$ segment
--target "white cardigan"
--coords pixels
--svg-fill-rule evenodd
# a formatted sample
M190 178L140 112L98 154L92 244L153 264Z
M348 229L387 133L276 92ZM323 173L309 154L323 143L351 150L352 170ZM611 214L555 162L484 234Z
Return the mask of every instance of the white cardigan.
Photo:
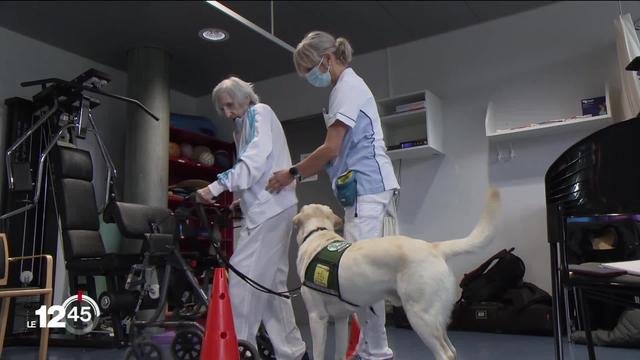
M295 181L283 189L277 194L272 194L265 190L268 180L275 171L291 168L292 164L288 145L281 124L273 110L267 104L257 104L246 111L242 118L236 121L236 128L233 134L238 158L235 165L224 173L218 175L218 180L208 186L215 197L225 190L234 192L235 197L240 199L240 205L245 216L246 226L251 229L297 203L295 188Z

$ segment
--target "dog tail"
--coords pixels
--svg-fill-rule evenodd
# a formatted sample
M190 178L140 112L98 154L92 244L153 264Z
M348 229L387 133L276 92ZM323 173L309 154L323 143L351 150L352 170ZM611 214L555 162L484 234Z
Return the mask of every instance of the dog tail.
M492 187L487 192L487 199L483 213L479 221L468 237L435 243L432 244L443 257L448 258L460 254L475 251L482 247L487 245L493 238L495 229L496 222L500 212L500 194L497 189Z

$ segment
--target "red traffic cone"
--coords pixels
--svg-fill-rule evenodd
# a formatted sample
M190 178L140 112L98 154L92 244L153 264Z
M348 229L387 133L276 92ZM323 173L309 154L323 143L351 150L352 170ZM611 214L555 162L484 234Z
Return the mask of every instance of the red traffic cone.
M352 356L356 355L356 348L359 341L360 334L360 330L356 314L352 314L350 330L350 334L348 344L348 348L346 354L346 359L350 359Z
M239 353L238 344L234 328L232 312L225 272L223 268L216 268L213 281L213 289L209 302L205 335L202 346L200 360L240 360Z

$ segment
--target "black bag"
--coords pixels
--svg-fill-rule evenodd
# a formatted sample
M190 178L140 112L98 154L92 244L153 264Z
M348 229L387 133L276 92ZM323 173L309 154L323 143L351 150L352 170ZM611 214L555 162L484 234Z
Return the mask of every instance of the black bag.
M473 271L465 275L460 284L462 291L461 299L456 303L452 316L450 329L459 330L515 334L546 335L553 335L552 318L551 296L546 292L533 284L522 281L525 273L525 265L521 258L513 254L514 248L502 250L494 255Z
M512 321L507 333L516 334L539 335L553 336L552 299L550 294L531 283L524 282L521 287L514 289L510 289L504 294L504 299L511 314L510 319Z
M467 302L462 300L456 303L449 328L453 330L473 331L512 334L541 335L553 335L551 297L548 293L533 284L524 282L520 287L507 290L504 295L499 301L483 302Z
M506 291L503 297L503 302L512 307L512 311L519 312L525 310L529 307L537 304L541 304L551 306L552 304L552 298L550 294L533 284L524 281L521 286L517 288L509 289Z
M530 306L516 314L512 319L512 325L509 331L510 334L519 334L545 336L553 336L553 326L552 309L551 305L547 305L538 303Z
M522 282L525 271L525 266L523 260L512 253L514 248L508 250L504 249L494 255L473 271L465 275L460 284L462 291L462 300L469 302L483 302L500 300L502 296L508 289L518 287Z
M503 303L499 302L482 302L474 303L458 302L455 306L452 315L449 329L454 330L499 333L504 333L508 332L509 321L507 319L507 312Z

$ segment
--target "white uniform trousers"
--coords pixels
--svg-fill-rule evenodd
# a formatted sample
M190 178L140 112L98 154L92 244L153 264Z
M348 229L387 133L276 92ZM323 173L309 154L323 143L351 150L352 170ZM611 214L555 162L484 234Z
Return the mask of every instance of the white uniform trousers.
M275 355L278 360L299 360L304 355L306 348L296 324L291 301L278 296L259 292L230 271L229 280L229 289L236 335L238 339L242 339L256 345L256 335L261 321L263 322L274 348ZM296 204L252 229L242 228L230 261L238 270L259 283L277 292L287 290L287 280L289 265L288 253L292 228L292 220L298 210Z
M381 193L359 196L355 205L345 209L345 220L344 231L345 239L352 242L381 237L383 233L384 216L388 205L394 194L394 190L389 190ZM385 304L382 300L372 305L375 315L367 305L357 312L360 325L360 338L356 349L358 354L362 359L373 360L391 359L394 355L388 345L385 324Z

